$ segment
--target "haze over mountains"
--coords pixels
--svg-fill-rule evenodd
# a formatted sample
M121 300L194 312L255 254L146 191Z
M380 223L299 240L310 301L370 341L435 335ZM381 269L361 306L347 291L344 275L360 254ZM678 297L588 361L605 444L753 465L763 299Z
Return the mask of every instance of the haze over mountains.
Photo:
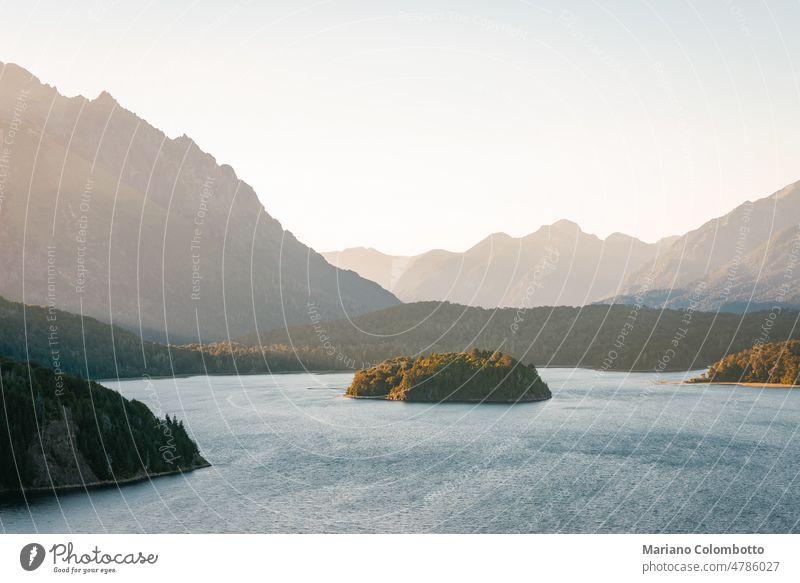
M325 319L363 313L397 304L399 300L376 284L350 272L338 271L317 253L300 242L265 211L252 188L240 180L230 165L220 165L185 135L172 140L102 92L96 99L64 96L17 65L7 64L0 71L0 132L4 141L0 169L0 295L31 304L46 304L127 327L148 336L173 340L213 340L249 333L256 329L308 322L310 302Z
M220 164L185 135L172 140L102 92L96 99L65 97L18 66L8 64L0 72L0 270L0 296L30 304L48 305L127 328L145 337L173 342L208 341L240 337L264 330L357 316L406 302L445 301L484 308L643 302L648 306L740 311L777 305L800 306L800 292L795 271L800 249L800 182L765 198L744 204L686 234L650 244L617 232L602 240L564 219L518 239L497 232L462 253L435 250L412 257L391 256L363 247L320 255L300 242L263 208L254 191L228 165Z
M647 306L684 308L690 304L705 310L745 311L758 308L800 305L800 283L795 272L800 254L800 181L762 199L742 204L724 216L706 222L696 230L648 244L618 232L603 240L583 232L577 224L563 220L518 239L502 233L494 234L463 253L436 250L412 257L389 256L373 249L358 248L322 253L331 263L356 272L392 291L403 301L447 301L481 307L527 307L549 305L583 305L598 302L642 302Z
M621 233L614 233L604 240L584 232L573 222L562 220L520 238L515 238L503 233L494 233L463 253L436 250L412 257L389 256L372 249L357 248L322 254L334 265L352 270L379 283L406 302L436 300L481 307L528 307L544 305L584 305L618 294L628 277L665 250L674 239L670 237L651 245Z

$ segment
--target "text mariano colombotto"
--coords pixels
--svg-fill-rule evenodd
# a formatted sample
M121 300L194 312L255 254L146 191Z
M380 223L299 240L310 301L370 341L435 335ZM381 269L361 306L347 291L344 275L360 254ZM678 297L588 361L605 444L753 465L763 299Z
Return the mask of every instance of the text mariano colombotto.
M671 545L643 545L642 550L643 554L671 555L682 554L688 555L693 553L699 555L760 555L764 554L764 547L753 545L742 546L735 544L720 546L709 544L698 544L693 547L689 546Z

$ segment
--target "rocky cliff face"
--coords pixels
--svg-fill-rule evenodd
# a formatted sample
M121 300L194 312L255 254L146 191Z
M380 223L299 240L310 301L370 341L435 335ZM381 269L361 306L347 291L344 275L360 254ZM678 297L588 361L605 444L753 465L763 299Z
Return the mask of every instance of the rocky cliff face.
M76 447L77 437L75 424L69 409L63 409L64 418L60 419L44 420L40 428L41 439L30 444L25 454L25 462L29 470L26 487L37 489L49 488L51 484L66 485L92 484L98 482L98 478L87 462L82 452Z
M309 322L309 303L325 318L361 313L397 304L399 300L376 284L353 273L337 270L299 241L266 212L252 188L240 180L229 165L220 164L185 135L172 140L104 93L92 100L81 97L67 98L20 67L8 64L0 69L0 244L0 295L27 303L48 304L141 331L147 336L173 340L219 339L292 323Z

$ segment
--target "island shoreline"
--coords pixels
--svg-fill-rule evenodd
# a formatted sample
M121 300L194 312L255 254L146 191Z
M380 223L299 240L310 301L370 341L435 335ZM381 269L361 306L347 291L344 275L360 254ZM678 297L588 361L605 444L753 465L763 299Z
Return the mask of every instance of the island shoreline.
M349 395L344 393L339 396L350 399L410 403L437 404L478 404L497 405L520 404L540 402L552 399L552 395L547 397L528 399L506 400L499 401L495 400L478 399L468 400L467 399L453 400L431 401L399 399L391 399L381 396L363 396Z

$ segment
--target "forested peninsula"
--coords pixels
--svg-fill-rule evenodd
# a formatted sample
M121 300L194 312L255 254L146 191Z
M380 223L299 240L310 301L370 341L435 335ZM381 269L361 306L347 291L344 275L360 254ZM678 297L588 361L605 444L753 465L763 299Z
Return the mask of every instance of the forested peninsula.
M749 383L787 385L800 385L800 340L790 340L781 342L760 343L739 352L724 357L710 366L708 370L702 376L688 381L694 383Z
M158 417L142 402L125 398L117 392L71 374L58 374L53 370L36 365L0 358L0 469L0 493L50 491L123 483L166 474L185 472L210 465L200 453L197 445L189 436L183 422L169 416Z

